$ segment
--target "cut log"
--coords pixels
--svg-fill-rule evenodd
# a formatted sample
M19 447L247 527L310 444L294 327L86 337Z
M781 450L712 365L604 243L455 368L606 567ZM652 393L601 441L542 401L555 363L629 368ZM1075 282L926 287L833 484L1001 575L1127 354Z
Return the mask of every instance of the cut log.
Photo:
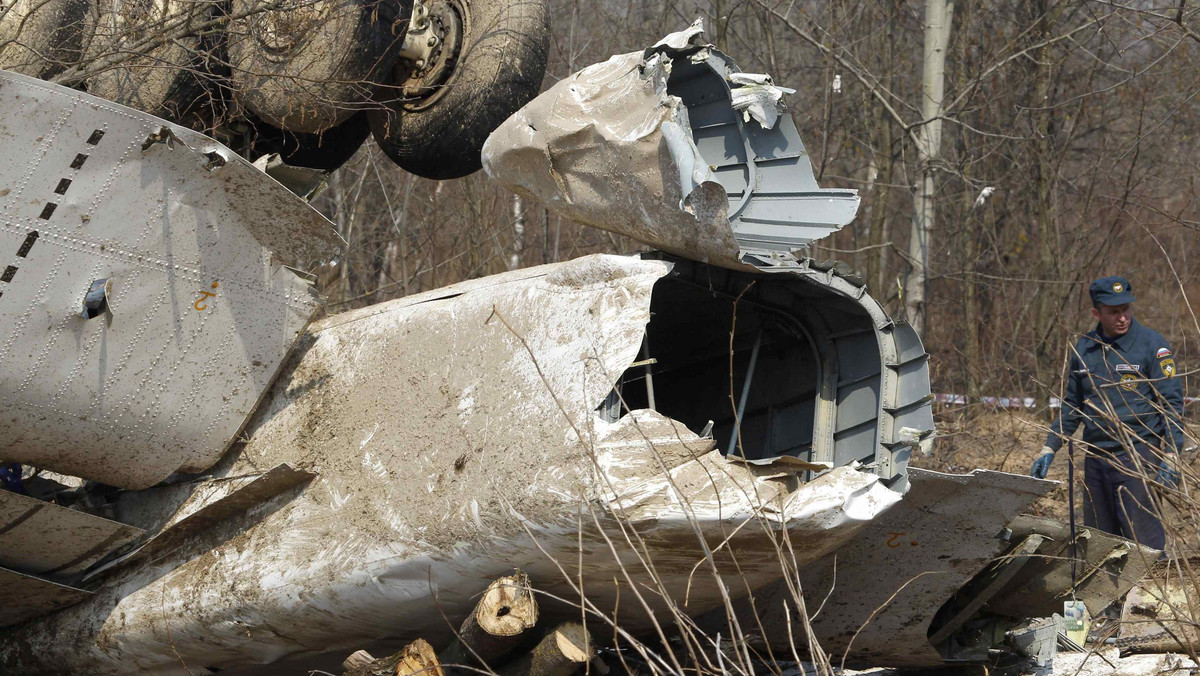
M395 654L346 670L343 676L444 676L438 657L430 644L423 639L417 639ZM365 651L360 651L352 657Z
M589 634L580 623L564 623L549 634L530 652L504 670L503 676L569 676L595 656L594 648Z
M463 622L459 631L459 640L448 647L439 657L442 665L470 665L486 668L495 668L502 659L518 645L524 633L536 625L538 614L538 608L527 575L517 570L515 574L497 579L487 588L475 609Z
M362 667L367 666L376 659L368 652L364 650L358 650L347 657L342 664L344 672L349 672Z

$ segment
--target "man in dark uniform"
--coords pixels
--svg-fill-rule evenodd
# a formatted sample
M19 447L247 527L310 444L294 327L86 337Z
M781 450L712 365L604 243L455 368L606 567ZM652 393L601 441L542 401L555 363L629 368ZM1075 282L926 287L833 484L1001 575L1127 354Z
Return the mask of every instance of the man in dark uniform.
M1066 391L1058 419L1054 422L1030 474L1044 479L1057 449L1083 424L1085 488L1084 524L1163 550L1165 533L1147 487L1150 479L1171 488L1178 480L1177 453L1187 445L1182 426L1183 398L1181 381L1175 377L1178 369L1170 346L1159 333L1134 321L1131 304L1135 301L1131 284L1121 276L1099 278L1089 286L1097 328L1078 339L1070 360Z

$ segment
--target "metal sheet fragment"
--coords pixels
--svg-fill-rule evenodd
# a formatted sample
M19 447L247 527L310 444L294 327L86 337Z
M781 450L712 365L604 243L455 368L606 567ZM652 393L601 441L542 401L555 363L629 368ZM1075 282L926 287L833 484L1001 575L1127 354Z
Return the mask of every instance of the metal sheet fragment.
M202 501L185 503L180 509L180 513L142 546L117 560L95 571L91 571L83 579L87 581L100 574L111 575L114 568L125 568L163 557L182 546L190 539L221 522L243 513L292 488L312 479L315 475L283 463L258 476L231 486L227 492L207 494Z
M284 266L305 269L336 254L342 242L329 223L300 199L212 139L146 114L76 91L12 73L0 72L0 149L8 160L0 165L0 359L0 457L126 488L150 487L178 470L201 471L219 459L249 416L318 304L309 283ZM103 296L84 300L96 280L103 280Z
M259 664L386 639L443 638L431 617L463 615L473 607L480 582L521 567L540 591L572 601L579 597L570 584L582 577L588 598L635 633L652 625L633 595L640 592L656 615L666 611L662 592L696 614L720 601L722 586L735 596L782 575L775 539L785 526L801 564L831 552L901 499L874 475L841 466L803 485L793 473L726 461L707 439L652 411L635 411L610 424L596 412L621 373L638 359L654 286L671 268L667 262L612 256L592 256L464 287L462 293L396 301L332 317L314 325L247 433L248 441L221 474L236 477L283 461L319 474L293 497L254 508L202 533L156 563L117 575L103 585L94 600L24 625L0 655L20 675L53 663L99 675L124 673L133 658L147 670L169 673L181 662L218 666ZM544 619L578 618L578 609L546 598ZM641 546L650 548L662 588L643 567ZM79 636L68 651L55 642L62 631ZM715 578L697 536L714 552ZM624 538L622 529L637 529L637 546Z
M943 665L943 658L928 641L927 632L936 612L959 588L985 567L1008 544L996 537L1013 518L1053 487L1054 483L998 472L977 470L967 475L954 475L909 468L910 488L901 503L862 530L852 541L826 557L800 570L798 582L810 610L822 609L811 621L813 633L827 654L836 656L835 665L848 651L847 666L927 667ZM787 580L771 584L754 595L762 625L750 618L753 609L746 601L736 604L744 626L762 626L766 632L762 637L775 651L791 651L785 606L797 611Z
M60 584L0 567L0 596L5 600L0 605L0 627L8 627L35 617L41 616L58 609L76 604L92 595L89 591ZM9 666L1 660L0 665Z
M536 199L563 216L594 227L615 232L680 256L737 269L748 253L791 253L838 230L854 218L860 200L854 190L822 189L817 185L807 153L781 98L792 91L775 85L767 75L741 73L732 60L705 42L702 21L669 36L645 50L615 56L565 78L509 118L489 138L483 149L483 165L490 177L518 193Z
M83 512L0 489L0 565L26 573L47 576L66 576L84 570L87 566L142 535L143 530Z

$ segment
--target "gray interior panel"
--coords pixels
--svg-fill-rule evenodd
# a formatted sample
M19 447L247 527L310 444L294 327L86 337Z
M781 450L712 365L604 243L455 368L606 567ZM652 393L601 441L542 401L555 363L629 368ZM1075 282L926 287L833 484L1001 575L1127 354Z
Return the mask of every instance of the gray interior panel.
M808 155L790 115L782 114L772 128L765 128L756 121L748 122L729 103L739 86L726 79L729 72L739 72L732 59L713 48L688 58L674 58L667 84L667 93L679 97L685 106L695 145L730 197L729 220L737 240L744 250L770 250L788 252L801 248L834 232L854 217L859 201L855 190L819 188Z

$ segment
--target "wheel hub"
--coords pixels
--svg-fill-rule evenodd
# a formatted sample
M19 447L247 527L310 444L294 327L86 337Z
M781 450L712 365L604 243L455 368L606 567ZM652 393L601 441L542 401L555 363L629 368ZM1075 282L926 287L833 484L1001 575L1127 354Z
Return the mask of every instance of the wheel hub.
M402 59L396 67L396 82L405 101L403 106L407 109L424 107L436 100L453 73L460 52L463 35L462 9L456 3L445 0L419 1L414 3L412 19L405 40Z

